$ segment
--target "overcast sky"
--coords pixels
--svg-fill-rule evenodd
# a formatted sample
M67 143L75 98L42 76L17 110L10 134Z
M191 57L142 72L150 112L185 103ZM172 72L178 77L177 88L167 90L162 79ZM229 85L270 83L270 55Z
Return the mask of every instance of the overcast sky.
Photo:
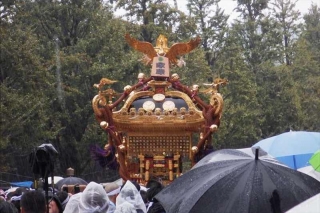
M236 7L237 3L236 1L232 0L221 0L219 4L220 7L225 10L225 14L226 14L230 15L230 19L232 19L236 17L237 16L235 12L233 12L233 9ZM317 6L320 7L320 0L298 0L296 4L296 9L298 9L301 13L302 15L308 12L308 10L311 6L313 4L311 3L319 5ZM183 11L187 11L186 6L187 0L177 0L178 8ZM173 6L173 1L169 0L168 2L170 2Z
M233 22L231 21L237 17L236 11L235 13L233 10L237 5L237 1L233 0L220 0L219 5L225 12L225 14L230 15L229 22ZM313 4L319 5L317 6L320 7L320 0L298 0L296 4L296 8L295 9L300 11L302 16L303 15L306 13L308 13L308 11L311 7L312 3ZM181 10L187 12L187 10L186 5L188 1L186 0L177 0L177 2L179 10ZM122 10L117 10L115 13L116 16L120 16L124 15L125 11L121 9ZM173 0L167 0L167 2L173 6L174 6Z

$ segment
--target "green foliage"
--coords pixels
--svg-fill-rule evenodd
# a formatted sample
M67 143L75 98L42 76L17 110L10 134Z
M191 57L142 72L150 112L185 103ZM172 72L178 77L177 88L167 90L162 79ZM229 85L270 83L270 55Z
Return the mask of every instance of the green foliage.
M229 80L229 84L221 89L221 92L224 98L225 103L224 104L223 114L220 127L217 133L214 137L214 144L218 149L225 148L238 148L251 146L253 142L257 141L261 134L261 122L263 121L262 110L261 111L262 106L258 102L258 87L255 80L255 76L244 61L240 46L234 41L235 37L231 36L226 41L226 46L222 51L221 60L219 60L217 66L220 68L219 77L227 78Z
M190 16L194 17L196 24L198 28L197 33L201 35L202 41L202 46L205 52L205 58L208 64L213 71L215 70L216 61L218 60L221 53L221 49L225 44L225 38L228 28L227 22L228 18L217 4L219 1L215 0L197 1L189 0L187 5L190 12ZM214 10L211 10L213 6Z
M167 3L161 1L153 0L132 1L124 0L119 0L117 4L117 8L123 9L127 12L125 16L131 23L138 24L140 29L139 31L142 38L146 41L150 42L155 41L159 34L169 35L173 30L176 26L179 21L180 12L175 9L171 8Z
M309 47L312 52L312 58L313 56L315 61L320 61L320 55L319 51L320 47L320 8L316 5L311 5L313 6L309 9L309 13L304 16L304 20L305 22L304 27L305 29L303 37L310 43Z
M291 65L292 63L292 59L293 45L295 40L298 36L300 27L297 23L300 14L298 10L294 10L295 4L293 1L289 0L276 0L274 4L273 3L274 7L273 12L276 22L279 23L279 29L283 38L282 44L283 60L287 65Z
M107 142L107 137L95 120L92 109L91 100L98 91L92 87L104 77L119 81L111 86L120 94L124 86L136 84L138 72L149 74L150 68L141 63L142 54L135 51L125 41L124 36L126 32L139 40L148 41L154 45L157 37L162 34L168 37L169 46L177 42L187 42L198 34L202 39L201 47L184 56L186 67L173 67L170 73L178 73L183 84L190 86L194 84L211 83L215 77L227 78L230 82L227 86L220 89L225 101L221 125L214 137L213 144L216 149L249 147L260 139L279 134L287 129L300 130L319 131L320 103L320 84L319 7L313 6L304 18L303 28L288 20L296 17L294 4L287 5L285 14L280 11L283 1L276 1L279 7L268 16L263 16L265 9L269 6L269 1L239 1L236 10L241 12L242 19L228 27L227 17L217 5L215 0L197 1L189 1L189 13L185 14L163 1L117 1L117 7L127 11L122 19L115 18L110 5L101 1L78 0L70 1L21 1L4 1L0 25L0 127L1 171L19 171L19 174L31 176L27 157L34 147L49 141L55 146L59 153L55 169L57 175L63 175L68 167L75 167L76 174L92 179L108 181L118 176L110 171L104 176L98 172L100 168L90 159L89 146L95 144L102 146ZM284 35L289 41L283 45Z
M311 51L313 44L311 44L302 38L297 44L296 53L295 60L294 58L295 63L292 67L292 78L295 83L296 87L296 94L299 99L298 103L300 107L299 118L299 123L297 123L297 128L302 130L306 129L312 131L319 131L320 122L318 118L319 118L320 108L320 102L319 98L320 94L320 62L315 55L319 54L319 49L316 51Z

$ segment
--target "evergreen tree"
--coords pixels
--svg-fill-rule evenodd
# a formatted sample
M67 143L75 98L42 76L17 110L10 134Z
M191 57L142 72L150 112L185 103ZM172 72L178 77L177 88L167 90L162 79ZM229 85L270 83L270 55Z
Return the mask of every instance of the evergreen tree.
M220 68L221 76L229 80L229 84L225 87L221 88L220 91L224 98L224 107L221 121L221 125L218 131L214 136L214 140L213 144L216 149L227 148L234 148L249 147L261 137L262 132L262 128L261 124L264 119L262 115L263 110L258 101L258 86L255 81L255 74L250 70L250 66L245 61L241 45L237 42L236 31L231 30L227 38L225 47L221 51L222 53L220 58L217 62L217 66Z
M300 100L300 116L299 123L297 123L297 129L304 130L315 131L319 131L320 124L318 119L320 110L319 90L320 76L320 32L320 9L316 5L312 5L310 9L309 8L309 13L304 16L304 29L301 36L296 44L296 51L294 56L293 73L293 78L297 85L297 94Z
M213 71L215 68L215 62L219 57L221 49L225 43L225 38L228 27L227 22L229 16L225 15L221 8L219 8L218 4L221 0L209 0L203 1L193 0L189 0L187 6L189 10L190 15L193 16L198 27L197 33L201 35L202 41L202 46L205 52L206 59L208 64Z
M295 3L291 0L275 0L273 4L273 14L277 23L279 23L279 27L281 35L283 36L282 47L283 56L281 61L285 61L286 65L291 65L292 63L291 59L293 54L293 46L296 39L294 38L298 38L299 34L299 26L297 23L300 14L298 10L294 10L295 6Z
M97 135L88 130L88 126L97 125L93 118L91 101L96 92L92 85L97 82L109 72L110 76L120 70L116 65L119 61L123 61L124 55L120 53L125 44L124 39L125 30L121 31L119 27L124 23L112 18L112 13L98 1L74 1L68 2L64 1L58 2L28 1L18 6L14 18L10 24L10 29L3 33L8 40L3 48L12 48L1 53L11 53L12 55L5 55L6 63L2 64L2 69L3 88L1 92L10 92L11 88L19 89L27 95L32 97L22 106L29 107L28 111L17 105L17 114L26 115L33 125L26 123L30 127L21 132L23 140L16 136L11 138L5 137L12 144L13 148L26 146L26 153L45 141L49 141L55 146L59 153L59 158L56 167L56 172L62 175L69 166L75 168L76 174L86 173L91 170L90 165L92 161L89 154L89 145L99 143L102 147L107 141L105 135ZM6 94L1 96L12 110L16 109L9 103L11 96ZM10 34L11 28L17 30L21 29L21 34L16 33L15 38ZM5 121L14 119L13 114L6 113ZM28 167L26 160L18 165L26 170ZM18 132L17 124L9 123L14 127L10 128ZM113 32L115 28L119 29L119 36ZM23 62L17 66L11 60ZM16 68L19 72L11 72ZM11 129L5 127L4 132ZM16 77L22 77L17 82ZM18 51L12 51L15 47ZM19 50L24 47L25 51ZM2 107L3 111L8 109ZM12 45L9 40L13 40ZM25 128L23 124L20 128ZM10 134L6 132L2 135Z
M20 21L22 17L27 16L25 12L21 10L23 4L16 0L15 5L11 5L11 9L6 11L7 16L2 16L0 35L1 39L0 48L1 57L0 58L0 97L1 101L0 108L0 128L1 136L0 140L1 160L0 164L4 167L2 171L12 171L17 170L23 174L30 170L27 164L27 156L33 147L37 145L38 141L53 135L51 131L47 116L48 111L47 104L50 100L45 91L48 88L52 88L51 83L54 78L52 74L46 71L44 61L40 54L41 50L41 44L32 31L32 26L26 26Z
M310 45L310 49L313 53L313 56L316 61L320 61L320 12L320 8L316 5L312 5L310 9L309 8L309 13L304 16L304 33L303 37L307 40Z

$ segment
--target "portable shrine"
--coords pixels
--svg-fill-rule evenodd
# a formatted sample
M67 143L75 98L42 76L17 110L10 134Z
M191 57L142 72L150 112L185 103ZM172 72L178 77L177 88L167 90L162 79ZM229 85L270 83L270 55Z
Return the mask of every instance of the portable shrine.
M210 103L206 103L198 95L199 85L194 85L190 88L181 82L177 73L170 74L170 67L174 65L180 65L184 63L179 57L191 51L199 45L200 38L193 39L186 43L177 43L168 48L167 43L167 38L162 35L158 36L155 48L151 43L138 41L127 34L125 37L128 43L135 49L144 53L143 63L152 66L150 76L140 73L136 84L126 86L122 94L116 101L112 101L116 93L113 89L103 89L105 85L110 85L116 82L106 78L102 78L99 84L93 85L100 90L97 95L93 98L92 105L97 120L108 136L108 142L104 149L104 156L107 162L107 166L118 165L113 168L119 169L120 176L125 180L130 179L143 183L152 178L160 178L165 183L169 183L186 171L210 150L211 136L219 128L223 105L223 99L218 90L219 86L227 83L226 79L216 79L205 92L210 96ZM193 135L198 135L198 141L192 142ZM118 105L124 101L122 108L116 111Z

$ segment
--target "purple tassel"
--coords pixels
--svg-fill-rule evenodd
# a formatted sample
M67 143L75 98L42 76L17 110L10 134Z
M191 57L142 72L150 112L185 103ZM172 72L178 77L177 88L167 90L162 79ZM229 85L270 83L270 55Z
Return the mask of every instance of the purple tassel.
M97 145L93 145L91 146L90 147L90 152L92 157L95 161L99 163L99 165L103 168L108 167L109 169L116 170L119 168L119 165L115 156L116 150L114 146L109 146L107 149L107 150L101 148ZM107 155L108 153L108 157Z

